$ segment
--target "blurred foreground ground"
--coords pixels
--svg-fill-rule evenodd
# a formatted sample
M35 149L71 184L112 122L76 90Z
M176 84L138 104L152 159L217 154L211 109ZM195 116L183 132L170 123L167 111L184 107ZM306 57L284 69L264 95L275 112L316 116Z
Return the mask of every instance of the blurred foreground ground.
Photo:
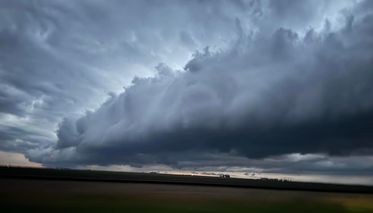
M373 213L373 194L336 193L276 190L269 190L206 186L178 185L156 184L124 183L69 181L16 179L0 179L0 201L2 212L119 212L254 212L277 213L281 212L292 213L324 212L333 213Z

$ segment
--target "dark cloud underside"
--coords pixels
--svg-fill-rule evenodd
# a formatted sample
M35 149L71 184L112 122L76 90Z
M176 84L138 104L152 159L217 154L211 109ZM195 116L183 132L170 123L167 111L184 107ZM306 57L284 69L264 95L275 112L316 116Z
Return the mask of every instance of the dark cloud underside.
M163 163L172 164L175 160L169 160L170 155L188 153L193 160L193 153L205 152L232 153L250 158L262 158L290 153L323 153L334 156L370 154L372 149L373 103L373 77L372 26L369 21L373 17L369 10L361 14L340 15L346 19L335 30L331 30L331 24L327 21L324 29L317 32L311 28L302 35L290 29L279 28L270 33L260 31L253 34L242 32L242 22L235 20L239 39L226 50L214 53L208 49L198 53L186 64L184 71L173 70L162 63L157 67L158 76L150 78L137 78L125 92L111 98L97 110L86 115L75 121L67 119L61 124L58 133L59 140L52 152L56 155L70 155L66 162L103 164L120 163ZM61 162L60 157L49 160ZM349 17L354 17L352 24Z
M18 1L1 1L0 24L0 149L24 153L33 161L53 166L129 164L133 165L166 164L176 167L241 166L245 164L271 169L286 168L290 171L300 170L303 166L313 170L326 170L332 167L351 172L359 159L371 160L373 145L373 27L373 4L369 1L289 1L254 0L250 1L113 1L107 2L75 1L60 2L32 1L25 3ZM307 159L291 164L293 156ZM358 168L371 170L372 163Z

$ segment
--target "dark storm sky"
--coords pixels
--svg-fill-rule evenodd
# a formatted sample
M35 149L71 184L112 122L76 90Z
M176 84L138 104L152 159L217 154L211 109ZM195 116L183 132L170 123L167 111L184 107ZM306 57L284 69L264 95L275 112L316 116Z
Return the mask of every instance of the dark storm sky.
M265 170L286 172L309 171L315 172L334 171L359 175L373 170L373 1L348 0L344 1L311 0L189 1L128 1L16 1L0 0L0 151L24 154L30 161L49 166L127 165L136 166L159 164L177 168L198 169L202 167L260 168Z

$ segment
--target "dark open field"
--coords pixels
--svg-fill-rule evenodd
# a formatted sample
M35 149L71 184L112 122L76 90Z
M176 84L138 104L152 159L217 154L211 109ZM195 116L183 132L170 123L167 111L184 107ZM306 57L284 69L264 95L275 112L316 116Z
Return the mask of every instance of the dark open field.
M174 180L188 180L196 183L200 180L207 180L200 177L185 177L163 176L158 174L143 174L145 181L131 181L127 173L114 173L128 178L126 181L110 181L97 178L102 174L110 173L90 173L97 175L96 179L86 180L88 176L81 179L63 177L66 173L52 170L43 173L39 170L35 173L18 170L7 170L3 167L0 171L0 201L2 212L264 212L268 213L275 212L284 212L288 213L297 212L336 212L345 213L352 212L369 213L373 212L373 194L369 192L370 187L365 187L366 191L345 193L339 192L322 192L299 190L288 190L284 189L278 190L252 188L248 186L232 186L215 184L224 181L228 183L235 180L217 178L208 180L215 180L212 185L206 184L178 183ZM159 181L160 176L164 179L168 177L170 183ZM45 173L45 177L31 176ZM53 176L47 177L49 172L55 172ZM131 174L140 179L140 174ZM66 172L74 175L74 170ZM156 182L149 181L152 176ZM353 187L349 189L363 189ZM314 185L318 186L331 186L325 185ZM337 187L337 191L343 189ZM18 177L13 176L18 173Z

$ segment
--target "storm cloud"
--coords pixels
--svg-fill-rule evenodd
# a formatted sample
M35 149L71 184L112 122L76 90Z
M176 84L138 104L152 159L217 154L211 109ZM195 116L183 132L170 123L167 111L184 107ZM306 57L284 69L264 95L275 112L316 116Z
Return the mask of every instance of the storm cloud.
M211 2L163 1L113 1L109 3L97 1L52 1L34 0L25 2L2 0L0 10L0 119L1 149L20 152L25 152L31 148L27 144L34 144L32 148L43 148L53 145L57 139L55 131L64 117L78 117L86 111L98 108L111 93L120 93L123 87L129 85L135 76L153 76L153 66L165 61L169 66L180 68L191 58L193 52L206 46L224 47L225 39L234 35L234 20L236 16L243 16L245 10L239 5L222 2L215 4Z
M372 169L371 157L373 148L373 27L373 4L369 1L268 1L253 0L249 1L113 1L107 2L70 1L66 2L32 1L25 3L14 1L3 1L4 8L0 12L3 24L0 33L0 87L0 149L24 153L29 160L48 166L123 165L140 166L154 164L168 165L174 168L200 169L205 168L261 168L267 171L293 172L302 170L319 171L333 170L359 172ZM356 166L359 160L368 162L362 166Z
M122 94L113 96L97 109L76 120L66 119L59 125L57 145L47 152L52 153L50 158L43 158L42 162L66 162L95 164L136 163L162 163L171 164L175 162L174 156L186 155L191 159L196 159L199 153L229 153L250 158L261 158L292 153L321 153L338 156L371 154L373 134L371 130L373 123L373 47L372 7L367 2L362 2L346 12L341 11L340 18L344 20L334 25L325 18L323 27L319 30L310 28L303 33L280 27L262 31L247 31L243 29L241 20L235 19L237 38L228 48L218 51L210 51L208 47L195 54L182 70L175 70L162 63L156 67L157 73L155 77L135 78ZM30 157L38 160L39 155L32 153Z

